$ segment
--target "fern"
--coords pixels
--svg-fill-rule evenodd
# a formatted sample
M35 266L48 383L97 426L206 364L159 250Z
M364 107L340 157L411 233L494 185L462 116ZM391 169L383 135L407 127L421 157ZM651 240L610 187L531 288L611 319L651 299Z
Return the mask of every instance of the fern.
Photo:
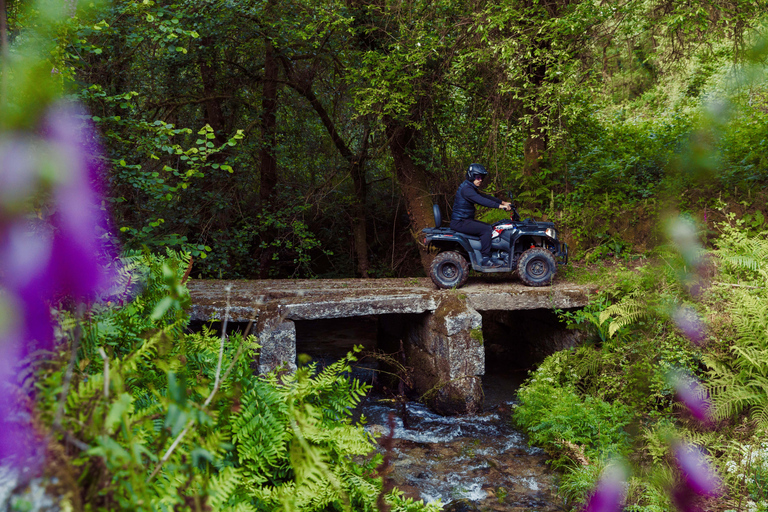
M230 466L222 469L216 474L212 476L210 486L211 491L210 504L214 510L220 510L234 497L242 478L241 474L234 468Z
M763 235L751 238L737 230L726 228L718 255L725 265L725 277L747 278L758 285L756 290L736 290L730 311L738 334L730 348L733 358L729 360L719 360L709 356L706 360L711 378L710 389L715 417L723 420L746 411L760 428L768 428L768 314L768 296L764 290L768 283L768 276L765 261L768 256L768 242Z
M617 332L641 321L649 319L655 316L655 310L645 302L639 300L632 297L629 297L617 303L609 306L600 314L599 320L601 324L610 319L608 334L609 337L613 337Z
M82 319L60 312L62 332L83 332L72 383L65 401L59 436L66 435L82 449L73 459L90 510L165 510L189 508L190 499L204 508L250 512L293 510L304 512L335 510L374 511L382 482L375 477L374 441L361 425L353 423L351 412L370 388L349 377L354 353L318 372L316 365L298 370L294 375L255 377L251 367L256 339L233 335L225 339L222 366L229 369L216 394L211 396L222 338L206 329L197 334L184 334L188 319L183 309L188 294L179 281L187 258L176 254L165 259L143 252L127 255L116 270L118 285ZM62 352L56 362L36 366L40 418L53 423L69 356ZM419 502L387 497L397 511L435 510Z

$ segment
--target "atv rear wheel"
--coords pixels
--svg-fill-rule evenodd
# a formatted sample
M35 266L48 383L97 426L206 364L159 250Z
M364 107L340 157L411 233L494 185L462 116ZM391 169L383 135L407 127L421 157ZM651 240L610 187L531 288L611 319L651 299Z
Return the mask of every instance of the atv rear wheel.
M437 287L446 289L451 288L458 288L465 284L469 275L469 264L465 257L459 253L454 251L446 251L438 254L433 261L430 268L430 277Z
M517 268L519 277L524 284L535 287L543 286L551 284L557 269L555 258L549 250L535 247L527 250L520 256Z

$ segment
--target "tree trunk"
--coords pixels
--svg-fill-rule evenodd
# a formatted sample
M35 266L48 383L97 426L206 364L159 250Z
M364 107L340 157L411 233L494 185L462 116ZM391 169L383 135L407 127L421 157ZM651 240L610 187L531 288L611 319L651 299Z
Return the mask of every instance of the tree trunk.
M278 62L275 56L275 49L271 40L265 40L265 53L264 78L262 98L261 156L260 179L260 205L263 211L271 212L274 206L273 195L277 182L277 162L275 153L276 141L278 75L279 71ZM274 247L269 246L263 247L259 258L260 264L259 276L263 279L268 277L274 251ZM264 242L270 244L275 234L268 230L263 233Z
M404 198L407 210L411 223L411 234L417 243L423 268L428 272L432 259L422 241L421 230L433 224L432 200L425 170L410 157L414 147L417 131L413 128L406 126L386 116L384 120L391 154L393 159L398 181Z
M545 126L542 109L538 103L536 98L532 98L532 104L525 109L527 115L530 120L528 127L527 136L524 145L524 165L523 172L524 176L529 177L536 175L540 169L540 162L547 148L547 142L546 133L543 129ZM546 78L547 65L541 64L530 64L528 67L528 80L538 92L542 86ZM545 43L540 43L541 49L547 49L548 45Z
M353 232L357 262L357 269L360 276L364 278L369 278L368 272L370 267L368 256L367 233L367 218L365 208L367 201L367 184L365 180L364 165L364 161L367 150L368 129L365 134L364 148L359 156L351 162L350 171L353 182L356 200L354 206Z
M271 41L267 41L265 54L264 79L262 101L262 145L260 153L261 158L260 179L260 197L262 204L270 202L277 182L277 162L275 154L276 138L276 129L278 77L279 68L275 55L275 49Z
M8 31L7 12L5 0L0 0L0 54L4 60L7 58L9 50L8 46L9 42Z
M547 142L545 134L542 130L543 125L540 113L533 109L528 110L531 120L528 129L527 137L524 143L524 161L523 172L524 176L529 177L536 175L540 169L540 162L547 148Z
M202 38L202 46L206 49L200 53L199 63L204 97L209 98L205 102L205 112L204 121L213 128L215 137L214 142L219 147L225 143L227 138L224 117L219 99L216 98L216 86L217 82L215 65L211 63L217 62L215 43L212 37L208 36Z
M7 91L8 75L9 73L7 69L8 62L9 48L8 26L6 4L5 0L0 0L0 68L2 68L2 74L0 77L0 103L5 100Z

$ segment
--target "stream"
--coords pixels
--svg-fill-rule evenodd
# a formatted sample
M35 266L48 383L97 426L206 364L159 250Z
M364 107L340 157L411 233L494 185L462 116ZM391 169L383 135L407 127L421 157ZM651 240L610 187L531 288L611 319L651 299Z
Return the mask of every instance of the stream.
M401 407L383 395L372 393L362 402L360 411L367 419L367 429L379 435L379 442L391 431L390 417L394 418L394 434L390 453L391 465L388 477L408 497L429 502L440 500L446 510L461 512L474 510L525 512L532 511L551 512L563 510L556 495L556 476L545 463L546 455L542 450L528 446L525 436L510 426L509 420L516 390L527 374L527 369L492 368L487 368L484 378L485 405L483 413L471 416L446 417L435 414L420 403L407 402L407 429L400 415ZM355 343L371 349L375 347L375 327L363 319L353 322L347 318L336 321L327 320L297 324L297 351L308 355L323 365L342 357ZM354 371L356 378L369 381L375 369L375 363L362 359Z
M409 428L404 428L401 418L395 417L395 425L390 478L408 496L429 502L439 500L445 505L451 503L454 510L543 511L560 510L556 506L554 476L545 463L545 454L540 449L528 447L526 440L522 434L508 426L509 403L505 403L493 410L474 416L442 417L431 412L420 404L407 403ZM370 398L363 408L370 422L368 428L382 434L389 433L388 420L393 406L379 404L375 398Z

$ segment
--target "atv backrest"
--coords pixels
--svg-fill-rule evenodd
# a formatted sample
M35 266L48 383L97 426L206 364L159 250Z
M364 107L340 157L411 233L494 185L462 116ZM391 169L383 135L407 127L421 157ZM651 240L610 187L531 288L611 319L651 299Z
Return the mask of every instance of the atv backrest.
M435 223L435 228L440 228L442 224L442 219L440 209L438 205L437 204L433 204L433 212Z

